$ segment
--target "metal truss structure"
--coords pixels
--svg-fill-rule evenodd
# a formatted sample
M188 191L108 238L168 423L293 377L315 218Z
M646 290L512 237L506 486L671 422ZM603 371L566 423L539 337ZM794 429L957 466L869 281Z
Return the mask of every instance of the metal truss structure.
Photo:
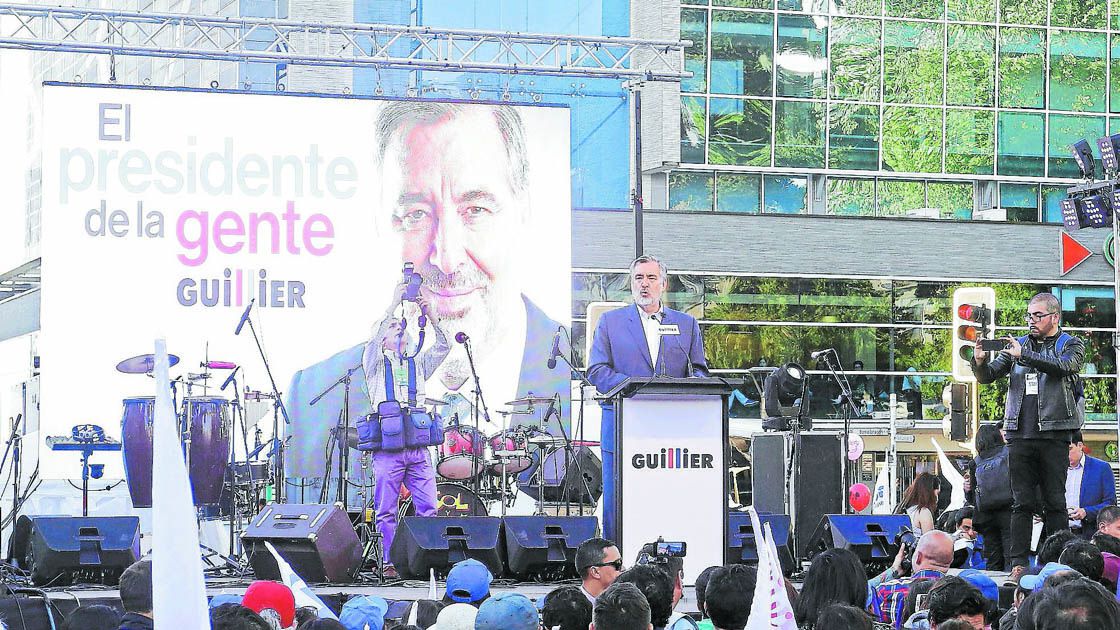
M41 283L41 259L37 258L8 271L0 274L0 303L13 298L40 287Z
M375 24L333 24L289 20L120 11L88 8L0 4L0 48L243 62L283 63L316 66L397 68L404 69L575 76L677 82L692 75L684 69L683 50L692 42L628 38L533 34Z

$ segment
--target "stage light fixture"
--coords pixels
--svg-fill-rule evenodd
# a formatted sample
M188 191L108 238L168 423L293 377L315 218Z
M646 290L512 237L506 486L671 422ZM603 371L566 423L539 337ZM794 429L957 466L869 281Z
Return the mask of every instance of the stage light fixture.
M763 428L774 430L789 430L791 426L790 419L796 412L791 413L781 408L793 406L804 393L807 375L803 367L798 364L790 362L784 364L765 378L763 389Z
M1077 163L1080 172L1083 178L1088 179L1093 179L1095 174L1095 161L1093 156L1091 147L1087 141L1083 139L1071 145L1071 149L1073 157Z
M1060 201L1059 205L1061 210L1062 218L1064 224L1067 231L1075 231L1082 228L1080 201L1077 197L1066 197Z
M1111 206L1109 197L1098 195L1086 196L1081 201L1081 206L1084 224L1090 227L1098 228L1107 226L1111 224Z
M1120 149L1120 134L1114 134L1110 136L1099 138L1097 143L1101 156L1102 167L1106 173L1115 173L1120 170L1120 161L1117 157L1117 154Z

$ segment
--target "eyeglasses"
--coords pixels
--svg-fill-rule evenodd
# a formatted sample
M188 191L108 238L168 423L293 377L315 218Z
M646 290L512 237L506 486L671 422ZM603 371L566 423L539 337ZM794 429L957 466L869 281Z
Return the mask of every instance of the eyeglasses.
M623 567L623 560L620 558L614 561L610 562L603 563L599 563L588 565L588 568L597 567L605 567L609 566L614 568L617 571L622 571Z
M1052 315L1056 315L1058 313L1048 313L1034 312L1036 313L1027 312L1025 315L1025 320L1029 323L1033 323L1041 321L1043 319Z

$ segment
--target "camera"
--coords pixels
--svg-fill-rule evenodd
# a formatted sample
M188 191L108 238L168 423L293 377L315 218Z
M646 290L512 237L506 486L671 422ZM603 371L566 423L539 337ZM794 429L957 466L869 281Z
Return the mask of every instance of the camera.
M903 526L899 529L894 538L894 544L899 547L904 549L901 567L903 574L909 574L912 569L912 563L910 557L911 553L917 542L917 538L911 528Z
M637 560L637 564L667 564L670 558L682 558L686 557L687 551L687 543L682 541L676 542L667 542L660 538L654 543L649 543L643 546Z
M404 289L401 300L414 302L418 301L419 293L423 278L414 271L414 265L411 263L405 263L403 269L403 281Z

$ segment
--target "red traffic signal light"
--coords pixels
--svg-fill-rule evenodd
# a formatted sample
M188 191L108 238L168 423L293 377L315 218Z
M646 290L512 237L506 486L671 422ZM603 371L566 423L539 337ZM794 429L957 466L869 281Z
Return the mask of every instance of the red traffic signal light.
M960 319L976 322L987 322L991 317L989 309L983 305L965 304L961 304L957 310L957 314Z

